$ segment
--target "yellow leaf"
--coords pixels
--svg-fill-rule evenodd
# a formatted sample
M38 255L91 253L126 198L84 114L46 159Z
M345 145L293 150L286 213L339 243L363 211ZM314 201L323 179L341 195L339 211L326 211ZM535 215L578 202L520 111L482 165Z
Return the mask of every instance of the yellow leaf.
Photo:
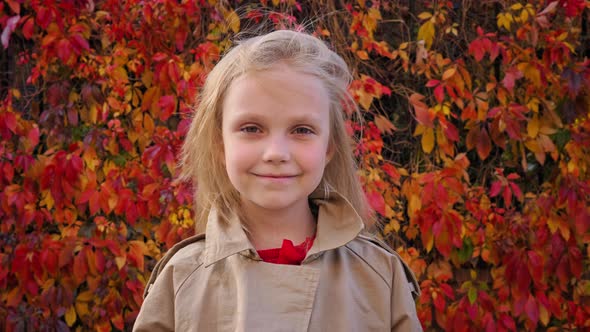
M520 18L519 16L521 22L526 22L528 20L529 16L529 12L527 10L523 10L522 12L521 10Z
M428 20L419 28L418 35L418 40L424 40L425 44L425 46L428 50L430 48L432 44L434 39L435 29L434 22L433 24L432 20Z
M76 301L75 306L78 317L83 317L88 315L89 313L88 302L82 302Z
M504 27L506 30L510 31L511 22L515 21L510 13L499 13L497 17L497 26L500 28Z
M450 105L448 102L444 102L446 103L436 105L432 108L435 113L442 113L445 115L450 115Z
M128 81L128 76L127 72L123 67L119 66L117 66L113 71L112 76L117 80L127 83Z
M48 190L44 190L42 193L42 199L40 203L40 206L46 206L47 210L51 210L54 206L54 200L50 191Z
M539 99L538 99L534 97L527 103L527 108L532 111L536 113L538 113L539 109L539 105L540 103Z
M548 325L550 316L549 315L547 308L544 305L540 304L539 307L539 318L543 325L546 326Z
M434 147L434 130L431 128L426 128L425 131L422 136L422 140L421 140L423 151L426 153L431 153Z
M153 133L155 129L155 125L153 119L150 115L146 113L144 116L143 121L143 127L146 132L151 134Z
M420 197L416 194L412 194L410 197L408 204L408 215L409 215L411 219L420 208L421 210L421 201Z
M521 70L524 74L525 78L526 78L537 86L541 86L541 76L539 70L533 65L529 63L525 62L521 63L517 66L519 70Z
M240 31L240 19L236 12L233 10L229 12L228 12L225 17L227 23L233 32L236 33Z
M538 117L536 114L527 124L527 132L529 137L534 138L538 135L539 131L539 126L540 122Z
M141 80L144 85L146 88L150 88L152 83L153 77L154 76L152 71L150 70L146 70L142 75Z
M442 80L446 81L447 80L453 76L454 76L457 70L455 67L453 67L448 69L443 73L442 78Z
M421 124L417 124L415 131L413 135L416 136L422 135L425 131L427 127Z
M535 140L527 139L524 144L531 152L542 152L542 151L537 141Z
M126 257L124 256L122 257L117 257L115 258L115 262L119 270L125 265L126 261Z
M65 315L65 319L68 326L71 327L72 327L76 320L76 311L74 306L70 306L66 311Z
M20 90L19 90L15 88L11 89L12 94L16 99L20 99L21 98L21 94Z
M89 302L93 299L94 295L93 292L89 291L84 291L77 295L76 300L76 301L85 302Z
M510 7L510 9L515 11L519 10L523 8L522 4L518 3L515 4Z
M424 20L428 19L432 17L432 13L428 12L423 12L419 14L418 17L420 20Z
M557 219L553 217L549 217L547 220L547 224L549 228L551 233L553 234L558 230L559 230L561 234L566 241L568 241L570 236L570 230L566 222L565 224L561 219Z
M433 247L434 241L433 235L431 231L427 231L427 233L423 235L423 240L428 254L431 251Z
M92 103L90 106L89 111L89 119L88 119L92 124L96 124L97 123L98 115L98 107L96 103Z
M50 287L54 286L55 282L55 279L51 279L53 278L46 280L43 284L41 288L45 290L49 289Z
M564 41L567 37L568 36L568 32L567 31L562 33L556 38L559 41Z
M373 99L373 96L369 94L363 90L359 90L358 92L357 90L360 105L366 110L369 110L370 107Z

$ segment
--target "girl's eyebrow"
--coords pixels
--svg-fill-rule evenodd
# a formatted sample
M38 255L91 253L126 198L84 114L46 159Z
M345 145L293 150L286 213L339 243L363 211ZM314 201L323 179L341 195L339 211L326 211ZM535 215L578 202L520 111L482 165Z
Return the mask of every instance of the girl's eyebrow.
M263 121L267 119L276 117L281 115L280 110L272 114L260 113L248 111L243 111L241 112L234 112L231 117L233 121L239 121L237 122L246 121ZM307 112L305 113L295 115L297 116L290 117L286 120L293 123L316 123L320 121L320 116L317 114Z

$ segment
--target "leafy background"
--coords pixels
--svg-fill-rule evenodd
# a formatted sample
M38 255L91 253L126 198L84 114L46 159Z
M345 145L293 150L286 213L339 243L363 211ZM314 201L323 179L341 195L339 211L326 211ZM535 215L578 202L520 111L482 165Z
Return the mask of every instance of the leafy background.
M130 330L141 304L144 285L156 260L174 243L193 234L191 186L174 181L179 148L186 132L191 106L207 74L240 31L255 31L260 24L276 28L305 29L324 39L348 61L356 77L350 88L366 118L363 127L350 123L350 135L362 135L357 150L365 192L383 225L381 234L413 268L423 290L416 307L425 330L482 331L548 330L553 332L590 329L590 116L590 49L589 34L590 2L582 0L534 1L375 1L291 0L227 1L3 0L0 4L0 138L0 321L4 331Z

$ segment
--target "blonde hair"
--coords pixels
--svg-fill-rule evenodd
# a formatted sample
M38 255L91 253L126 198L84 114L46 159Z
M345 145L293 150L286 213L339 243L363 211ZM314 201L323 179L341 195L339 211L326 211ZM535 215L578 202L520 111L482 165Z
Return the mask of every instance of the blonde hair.
M286 30L280 30L241 41L220 60L209 74L203 87L193 119L183 145L181 155L181 180L190 180L195 184L195 208L197 216L197 231L203 231L210 209L215 209L220 217L227 222L233 213L241 214L239 210L240 200L239 194L231 184L224 166L224 157L220 145L222 141L222 105L226 92L233 81L248 72L267 70L280 63L286 64L295 70L319 78L328 91L330 100L330 146L335 153L327 165L317 191L335 191L348 200L361 216L368 216L369 208L357 176L350 138L345 127L346 113L344 107L352 108L351 114L358 114L358 109L347 89L352 77L344 60L317 38L305 33Z

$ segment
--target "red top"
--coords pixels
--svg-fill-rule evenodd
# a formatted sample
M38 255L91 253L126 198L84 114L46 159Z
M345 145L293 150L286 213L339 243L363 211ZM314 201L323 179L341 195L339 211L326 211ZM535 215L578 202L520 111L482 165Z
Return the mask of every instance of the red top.
M269 263L293 265L300 265L304 258L305 258L308 251L311 247L316 236L312 237L308 237L302 244L295 246L291 240L284 239L281 248L266 249L257 251L262 260Z

